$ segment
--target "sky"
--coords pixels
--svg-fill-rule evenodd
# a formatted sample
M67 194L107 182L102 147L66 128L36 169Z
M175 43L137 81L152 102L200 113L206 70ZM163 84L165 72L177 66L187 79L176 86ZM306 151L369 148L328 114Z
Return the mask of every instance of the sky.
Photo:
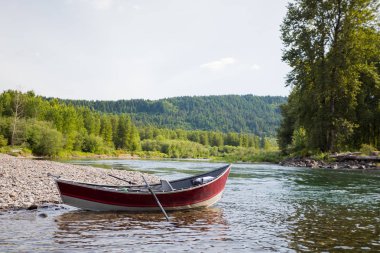
M290 90L285 85L285 78L290 69L281 59L283 45L280 38L280 25L286 13L287 0L107 0L0 0L0 90L15 89L23 91L33 90L36 94L51 97L94 100L142 99L155 99L179 96L239 94L270 95L288 96Z

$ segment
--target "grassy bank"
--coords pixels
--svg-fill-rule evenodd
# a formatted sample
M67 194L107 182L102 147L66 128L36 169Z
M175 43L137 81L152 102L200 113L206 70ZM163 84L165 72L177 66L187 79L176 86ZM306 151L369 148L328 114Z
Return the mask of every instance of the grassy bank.
M123 150L112 150L111 152L103 153L96 153L77 151L60 151L57 155L51 156L35 156L29 148L24 146L19 146L13 147L8 146L0 148L0 153L2 153L14 156L50 158L57 159L83 159L87 158L92 159L107 159L111 158L128 159L207 159L211 161L235 163L233 162L264 162L277 163L283 160L284 158L277 149L269 151L246 148L241 148L225 146L220 147L217 149L213 148L213 152L205 152L203 155L187 153L176 152L174 153L165 153L158 151L142 151L130 152Z

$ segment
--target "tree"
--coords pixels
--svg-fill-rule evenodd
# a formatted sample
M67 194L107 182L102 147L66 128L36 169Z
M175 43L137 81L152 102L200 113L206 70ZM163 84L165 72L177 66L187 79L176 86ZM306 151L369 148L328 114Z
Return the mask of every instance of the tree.
M11 125L11 141L10 143L12 147L16 144L20 144L20 139L19 141L20 135L19 122L23 114L23 108L24 110L23 103L23 95L20 91L17 91L13 92L13 105L12 107L13 117Z
M117 136L115 144L116 148L129 150L132 151L136 151L141 149L140 138L138 130L132 122L130 116L126 115L127 114L123 114L119 116L119 117L117 133Z
M287 104L283 104L280 108L283 119L279 128L277 134L278 145L280 149L284 154L288 154L290 152L289 147L292 142L292 136L294 132L294 128L296 124L296 118L297 116L294 111L295 104L296 103L292 100L295 95L295 92L294 92L290 94Z
M131 129L131 121L130 117L124 114L119 117L118 130L117 136L118 136L116 147L122 149L128 149L129 133Z
M213 132L211 133L210 142L211 146L217 146L215 147L223 146L224 142L223 134L220 132Z
M108 146L112 146L112 138L113 140L112 131L112 126L111 121L108 117L104 116L102 116L101 119L101 125L100 134L104 141Z
M286 147L292 139L289 135L295 129L304 128L306 144L309 149L318 149L324 151L335 151L354 145L353 137L362 124L357 119L357 112L361 105L358 100L367 84L362 76L368 76L372 83L380 84L378 67L375 62L379 60L379 26L378 15L379 5L377 0L338 0L330 1L308 0L298 0L288 5L288 11L281 27L282 37L285 47L282 59L289 64L292 69L288 75L287 84L293 86L288 104L282 111L283 118L282 125L279 131L279 142L282 148Z
M234 132L229 132L231 133L228 133L224 141L225 144L228 145L235 146L239 146L240 142L240 139L239 134L238 134Z
M206 131L202 131L200 134L200 144L207 146L209 145L209 141L208 134Z
M135 125L131 124L131 128L128 135L127 145L127 149L131 151L137 151L141 150L141 146L139 133Z

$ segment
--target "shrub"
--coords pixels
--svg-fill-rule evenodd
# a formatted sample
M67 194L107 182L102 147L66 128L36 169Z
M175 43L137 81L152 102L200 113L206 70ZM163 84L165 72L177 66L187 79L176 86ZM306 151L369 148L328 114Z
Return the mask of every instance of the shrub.
M301 127L293 132L292 143L291 145L294 152L296 152L303 151L306 147L306 141L307 143L306 137L306 133L305 129Z
M46 122L34 121L30 121L27 127L26 132L26 140L34 155L38 155L45 156L53 156L57 155L60 150L61 150L63 146L62 141L62 134L55 129L50 124Z
M2 135L0 135L0 148L6 146L7 146L8 142L6 138Z
M361 147L360 152L363 154L367 155L371 155L372 152L377 150L376 149L376 148L370 145L366 144L362 144Z
M83 147L83 151L87 152L96 153L102 153L104 146L103 140L101 137L97 136L90 134L92 135L87 135L84 139Z

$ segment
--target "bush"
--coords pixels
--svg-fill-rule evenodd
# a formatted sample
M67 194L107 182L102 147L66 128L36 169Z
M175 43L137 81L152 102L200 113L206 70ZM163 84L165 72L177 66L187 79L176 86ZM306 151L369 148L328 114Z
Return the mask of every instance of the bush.
M11 119L9 117L5 118L0 116L0 135L2 135L5 139L9 139L10 135L11 125Z
M104 146L103 140L102 138L91 134L92 135L87 135L84 139L83 147L83 151L87 152L96 153L101 153L103 152Z
M315 151L313 155L310 157L313 159L321 161L326 161L331 160L330 155L331 154L327 153Z
M0 135L0 148L6 146L7 146L8 142L6 138L2 135Z
M142 150L145 151L161 151L161 145L162 145L160 141L156 140L151 140L147 139L149 140L144 140L141 142Z
M34 155L38 155L45 156L56 156L63 146L62 139L63 141L62 134L52 127L50 123L44 122L34 121L30 121L27 127L26 134L26 140Z
M370 145L366 144L362 144L361 147L360 152L363 154L367 155L371 155L372 152L377 150L376 149L376 148Z
M301 152L305 150L307 141L306 138L306 133L305 129L301 127L300 129L294 130L292 140L292 144L291 144L293 152Z

